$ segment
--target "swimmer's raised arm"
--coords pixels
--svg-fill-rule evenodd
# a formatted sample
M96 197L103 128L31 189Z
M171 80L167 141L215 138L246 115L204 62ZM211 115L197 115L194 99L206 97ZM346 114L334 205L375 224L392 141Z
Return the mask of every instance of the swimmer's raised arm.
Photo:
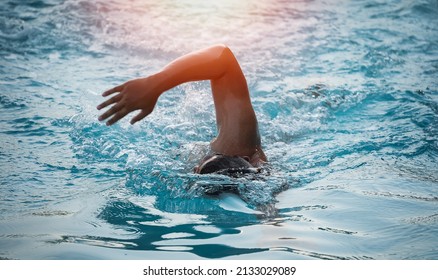
M103 97L118 93L98 106L99 110L108 106L114 104L111 108L99 117L100 121L110 118L106 123L110 126L133 111L140 110L142 111L131 120L132 124L144 118L152 112L159 96L166 91L180 84L192 81L209 80L213 80L220 79L229 69L230 63L234 57L229 49L223 45L218 45L190 53L175 60L166 66L160 71L150 76L143 78L131 80L104 92Z
M223 45L217 45L185 55L175 60L156 73L147 77L129 81L113 88L103 93L104 97L116 94L96 107L100 110L110 105L115 104L98 118L102 121L108 119L107 125L113 124L133 111L140 110L138 114L132 118L131 124L141 120L151 113L160 95L171 88L187 82L205 80L210 80L216 113L218 135L211 143L211 147L214 152L232 156L244 156L250 158L251 163L262 161L266 161L266 156L262 153L257 121L250 99L247 83L239 64L229 48Z

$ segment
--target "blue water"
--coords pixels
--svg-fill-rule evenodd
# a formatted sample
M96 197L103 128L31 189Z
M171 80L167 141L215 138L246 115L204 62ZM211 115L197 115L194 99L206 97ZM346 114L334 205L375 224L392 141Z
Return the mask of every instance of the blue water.
M245 259L438 259L438 3L434 0L412 1L270 1L245 0L241 1L142 1L4 0L0 9L0 258L15 259L185 259L208 258ZM151 74L179 55L217 43L225 43L234 51L247 77L265 151L271 163L271 171L256 177L236 178L193 175L190 170L208 148L208 143L216 134L214 110L207 82L184 84L161 96L153 115L132 127L127 119L112 127L107 127L97 121L96 105L102 102L101 92L126 80ZM242 196L226 194L216 197L203 196L201 189L204 184L236 184Z

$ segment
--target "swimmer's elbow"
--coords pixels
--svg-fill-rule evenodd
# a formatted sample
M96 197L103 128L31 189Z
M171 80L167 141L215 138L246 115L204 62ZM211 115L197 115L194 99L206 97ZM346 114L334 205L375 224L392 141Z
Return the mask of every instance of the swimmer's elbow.
M221 46L223 50L226 54L232 54L232 52L229 46L225 44L221 44Z
M235 60L234 56L231 50L227 45L223 44L216 45L220 50L221 55L220 56L222 60L228 61Z
M219 66L220 64L220 68L223 69L223 74L224 74L237 65L238 65L238 63L233 53L229 47L227 45L223 44L219 44L212 47L217 51L218 57L217 55Z
M231 49L226 45L224 44L219 44L211 46L207 50L207 52L211 58L213 58L219 62L223 62L229 59L232 55Z
M225 52L231 52L230 48L226 45L221 43L222 44L217 44L212 46L212 48L217 49L222 55Z

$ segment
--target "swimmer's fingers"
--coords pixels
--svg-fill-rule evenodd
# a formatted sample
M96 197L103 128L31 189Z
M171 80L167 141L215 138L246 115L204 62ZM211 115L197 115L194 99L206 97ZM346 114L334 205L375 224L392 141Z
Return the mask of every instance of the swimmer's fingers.
M98 120L101 121L102 121L112 116L113 115L117 114L119 111L123 110L124 106L122 103L118 103L112 107L100 116L99 116Z
M116 113L114 115L111 119L106 122L106 125L110 126L111 125L115 123L124 117L129 113L129 110L126 109L126 107L124 107Z
M121 92L125 86L125 84L124 84L117 86L104 92L102 95L104 97L105 97L117 92Z
M107 107L107 106L120 101L122 98L122 93L119 94L109 99L98 105L97 108L99 110L103 108Z
M143 119L150 114L150 112L145 110L140 110L142 111L131 119L130 123L133 124Z

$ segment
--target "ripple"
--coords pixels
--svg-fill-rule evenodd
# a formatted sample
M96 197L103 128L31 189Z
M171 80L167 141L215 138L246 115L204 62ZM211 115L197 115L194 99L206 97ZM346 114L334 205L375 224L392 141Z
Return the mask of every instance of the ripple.
M111 248L116 248L120 249L135 246L137 245L131 242L117 240L113 240L109 238L100 237L86 236L62 236L61 238L57 240L47 241L47 243L59 244L60 243L77 243L95 246Z
M182 246L160 246L155 248L158 250L171 251L190 251L194 249L192 247Z
M32 215L39 216L49 217L52 216L64 216L72 214L72 213L66 211L60 210L45 210L47 211L37 212L32 213Z
M427 216L423 216L406 219L404 221L408 223L414 224L425 225L434 224L438 224L438 214L432 214L434 215Z
M415 194L403 194L388 192L374 192L364 191L364 194L368 195L377 196L387 197L391 198L406 199L418 200L430 202L438 202L438 197L433 195L427 196L423 196Z
M328 227L322 228L323 227L318 227L319 230L331 232L339 234L342 234L353 235L357 234L357 232L340 229L337 229Z
M324 260L337 260L358 259L373 259L369 257L358 257L360 258L354 257L347 257L334 255L330 254L326 254L315 252L298 249L291 248L285 247L275 247L270 249L271 250L280 251L284 251L289 252L295 254L306 256L317 259Z
M179 233L177 232L173 232L175 233L171 233L163 235L162 238L167 239L184 238L196 236L193 234L181 232Z
M27 105L20 101L21 100L13 99L9 98L11 97L0 95L0 105L5 109L23 109L27 108Z

